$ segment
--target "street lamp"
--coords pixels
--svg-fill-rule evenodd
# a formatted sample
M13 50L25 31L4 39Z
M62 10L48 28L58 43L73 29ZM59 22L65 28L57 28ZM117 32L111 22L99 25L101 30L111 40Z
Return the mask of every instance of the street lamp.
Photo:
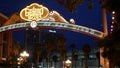
M20 56L23 57L23 58L26 63L26 58L29 57L29 53L25 52L27 51L22 51L24 52L20 53Z
M23 66L26 65L26 61L29 56L29 53L25 52L27 51L22 51L24 52L20 53L20 57L23 59L20 61L20 65L22 62ZM19 58L18 60L20 60Z
M18 59L17 57L18 65L20 65L23 59L24 58L20 57Z
M23 57L29 57L29 53L26 52L26 51L22 51L24 52L20 53L20 56Z
M72 62L68 59L68 60L65 61L66 67L66 68L70 68L70 66Z

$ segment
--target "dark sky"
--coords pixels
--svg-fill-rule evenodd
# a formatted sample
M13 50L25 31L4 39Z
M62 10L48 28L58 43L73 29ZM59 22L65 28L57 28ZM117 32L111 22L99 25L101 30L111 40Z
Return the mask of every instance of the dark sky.
M88 4L88 2L84 2L83 5L79 5L78 8L75 9L73 13L69 13L64 6L63 6L59 4L54 0L1 0L0 5L0 12L6 14L7 16L11 16L13 13L18 12L24 8L28 5L30 5L32 3L37 3L41 4L45 6L50 10L55 10L61 14L68 22L72 17L75 21L77 25L80 25L88 27L101 31L103 31L102 24L102 13L101 6L99 0L93 0L94 7L93 10L89 10L88 7L89 2ZM62 30L58 30L58 31L63 32L67 40L67 48L70 44L74 43L77 47L78 48L82 47L85 43L91 44L89 45L92 47L96 47L95 43L93 42L96 40L98 40L98 38L92 37L81 33L77 33L72 31L64 30L60 29ZM14 32L13 33L13 39L14 39L18 40L23 46L24 38L23 40L24 35L23 32L25 31L16 31ZM108 24L110 25L111 21L111 18L110 13L107 13ZM109 25L108 27L110 27Z

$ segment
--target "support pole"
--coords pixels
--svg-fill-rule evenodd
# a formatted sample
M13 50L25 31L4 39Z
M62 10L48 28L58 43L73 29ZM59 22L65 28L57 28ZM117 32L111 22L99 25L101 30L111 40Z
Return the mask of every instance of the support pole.
M109 35L108 34L108 30L107 19L106 8L104 8L105 2L105 0L101 0L102 10L102 18L103 30L105 36ZM104 48L100 48L100 64L101 64L103 68L109 68L109 60L107 58L103 58L102 55L103 50L104 52Z
M0 32L0 63L2 63L2 59L3 47L3 34L4 33Z

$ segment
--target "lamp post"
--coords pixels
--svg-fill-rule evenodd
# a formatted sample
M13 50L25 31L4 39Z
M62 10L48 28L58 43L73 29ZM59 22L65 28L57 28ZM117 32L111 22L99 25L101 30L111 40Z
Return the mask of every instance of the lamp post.
M65 61L66 67L67 68L71 68L70 65L71 65L71 61L69 59Z
M23 57L23 58L26 63L26 58L29 57L29 53L25 52L27 51L22 51L24 52L20 53L20 56Z

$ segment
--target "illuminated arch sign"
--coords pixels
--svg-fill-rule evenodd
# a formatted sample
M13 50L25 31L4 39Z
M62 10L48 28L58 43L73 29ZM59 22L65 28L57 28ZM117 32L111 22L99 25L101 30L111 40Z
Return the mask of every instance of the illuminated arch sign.
M70 21L66 21L61 15L62 14L60 14L56 11L52 11L48 12L50 11L45 7L36 3L34 3L32 4L31 5L26 7L27 8L22 9L20 13L20 17L26 21L30 21L29 22L25 22L21 23L12 24L12 22L9 23L12 25L4 26L0 27L0 32L13 29L28 27L30 27L34 28L38 26L40 27L53 28L62 28L67 30L71 30L77 32L79 32L94 36L99 38L103 38L104 37L104 33L94 29L88 28L83 26L75 25L75 23L74 19L71 20L70 18Z
M49 10L45 7L36 3L33 3L29 6L28 6L25 8L21 10L20 15L21 18L27 21L38 21L48 16Z
M96 30L82 26L77 25L69 24L58 22L37 22L38 26L41 27L46 27L46 25L49 29L49 27L60 28L71 30L77 32L81 32L94 36L99 38L103 38L104 37L104 33L97 30ZM26 22L22 23L14 24L11 25L0 27L0 32L13 29L26 27L30 27L30 23L32 22Z

